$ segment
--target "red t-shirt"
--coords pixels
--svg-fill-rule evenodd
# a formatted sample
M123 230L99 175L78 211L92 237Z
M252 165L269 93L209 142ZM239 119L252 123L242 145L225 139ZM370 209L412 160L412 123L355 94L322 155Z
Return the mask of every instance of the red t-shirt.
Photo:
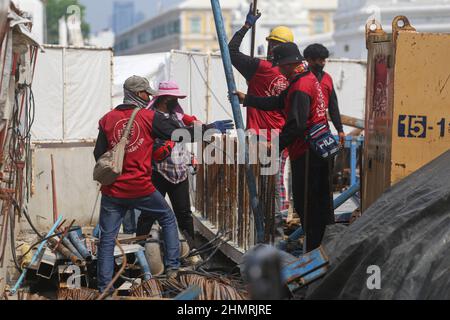
M287 79L281 74L278 67L273 67L271 62L265 60L261 60L258 68L255 74L249 83L248 90L248 94L253 96L260 97L278 96L288 87L289 83ZM260 133L260 129L265 129L269 133L267 138L270 142L271 137L270 130L275 129L280 130L285 126L286 118L282 110L272 111L262 111L252 107L247 107L247 129L254 129L258 135Z
M116 198L131 199L144 197L150 195L156 191L151 179L152 173L152 153L154 140L152 136L152 126L154 115L154 111L142 109L138 113L134 121L131 131L129 142L126 148L122 175L117 179L115 183L109 186L102 186L101 190L103 194ZM99 122L99 126L106 136L108 141L108 150L112 149L120 140L134 109L129 109L115 109L105 115Z
M292 84L287 95L285 105L285 111L287 115L292 107L291 103L294 92L301 91L307 94L311 98L310 112L307 124L307 131L316 124L323 123L328 124L326 110L327 112L327 106L325 103L325 98L321 86L316 77L311 71L307 74ZM304 139L299 138L292 144L288 147L290 159L295 160L301 157L308 150L309 146Z

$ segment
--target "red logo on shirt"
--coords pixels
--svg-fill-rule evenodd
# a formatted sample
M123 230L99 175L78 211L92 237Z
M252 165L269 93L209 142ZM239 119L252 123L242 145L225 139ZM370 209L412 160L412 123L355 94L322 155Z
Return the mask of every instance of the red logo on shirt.
M283 91L287 89L288 85L288 81L286 79L283 75L278 75L273 79L265 93L268 96L276 96L280 95Z
M315 85L318 95L317 107L316 112L317 116L322 117L326 116L327 107L325 103L325 99L324 96L320 83L316 81L315 84Z
M137 151L143 143L145 139L141 135L141 129L139 124L135 120L131 128L129 141L126 148L126 153L131 153ZM122 138L125 130L127 126L130 119L122 119L115 124L114 131L114 136L112 144L113 148Z

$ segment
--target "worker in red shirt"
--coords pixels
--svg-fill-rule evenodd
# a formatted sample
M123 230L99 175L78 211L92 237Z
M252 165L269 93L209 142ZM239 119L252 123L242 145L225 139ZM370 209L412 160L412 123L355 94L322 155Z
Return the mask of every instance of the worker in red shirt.
M152 180L152 173L153 147L157 139L162 139L167 142L160 147L169 149L165 156L170 155L170 146L179 141L170 141L174 132L180 128L164 120L164 116L153 111L146 109L150 101L151 90L148 80L134 75L125 81L124 88L124 102L108 113L99 121L99 132L94 152L96 162L105 153L113 148L120 140L126 126L135 109L141 109L137 114L132 126L128 144L125 153L122 174L112 185L102 186L101 190L102 194L99 225L100 229L100 242L98 248L98 287L100 292L105 291L112 278L114 270L114 244L124 217L128 210L141 210L141 218L157 220L162 229L164 245L164 259L167 278L173 278L177 276L180 263L180 247L176 217L162 195L156 188ZM233 128L231 120L216 122L208 126L203 125L201 130L216 129L222 132ZM165 97L165 103L173 108L178 105L177 100L170 97ZM182 126L194 140L194 126L189 127ZM141 233L138 225L137 233L141 235L149 233ZM165 160L163 156L157 160Z
M245 106L256 107L261 110L272 110L276 109L283 110L288 116L279 138L279 152L288 147L292 168L292 176L294 203L295 210L300 216L302 225L306 235L306 253L320 246L326 226L334 223L333 201L331 183L331 159L324 159L313 152L308 152L310 147L306 139L310 129L319 125L328 126L327 107L322 89L315 75L309 71L298 73L298 67L304 60L296 44L287 43L277 47L274 51L274 65L280 66L280 70L290 81L289 87L280 96L267 98L252 96L237 92L240 100Z
M241 73L248 83L248 94L259 97L264 97L277 96L286 89L289 83L285 76L281 73L278 67L272 65L273 53L274 48L284 43L293 42L294 38L292 31L288 27L280 26L274 29L267 38L268 44L267 60L251 57L240 52L240 46L246 34L256 23L261 16L259 12L255 15L251 6L244 25L233 37L229 44L230 53L233 66ZM262 111L247 105L247 130L254 130L257 135L271 141L271 130L281 130L285 124L285 115L282 110ZM284 186L284 172L288 154L287 150L281 153L279 172L276 178L275 197L275 210L277 230L278 237L283 234L281 227L281 221L283 214L287 214L289 203L286 196L286 190Z
M337 96L331 75L324 71L327 59L329 58L329 50L321 44L312 44L305 49L303 55L308 63L308 68L316 77L321 85L324 96L325 103L328 107L329 114L332 122L338 132L341 145L344 145L345 141L345 135L341 119Z
M156 189L152 182L152 154L155 137L153 132L155 112L145 109L150 100L151 89L148 80L139 76L134 76L126 80L124 87L124 103L107 113L99 122L99 133L94 152L96 162L105 153L113 148L120 140L126 126L134 110L140 108L133 123L128 145L126 147L122 173L112 185L102 186L101 190L102 194L99 223L100 229L100 240L98 248L98 287L100 292L105 291L113 277L114 269L114 254L115 240L118 234L123 219L128 210L137 209L141 211L141 215L155 217L161 225L165 247L165 266L168 277L176 277L180 263L180 247L176 219L174 213L163 197Z

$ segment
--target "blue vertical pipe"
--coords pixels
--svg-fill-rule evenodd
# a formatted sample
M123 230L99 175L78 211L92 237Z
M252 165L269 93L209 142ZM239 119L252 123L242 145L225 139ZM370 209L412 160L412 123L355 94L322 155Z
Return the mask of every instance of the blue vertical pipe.
M29 267L34 264L37 260L40 254L47 242L47 240L43 240L40 244L32 259L30 263L23 271L21 275L17 281L15 285L10 292L10 295L14 295L20 287L27 273ZM45 239L49 238L55 231L57 227L61 224L63 217L59 216L55 223L46 236Z
M144 250L140 250L135 253L135 254L144 276L144 280L147 281L151 279L152 277L152 276L149 265L145 256Z
M352 139L351 144L351 184L352 186L356 184L357 182L356 170L357 166L357 142Z
M245 137L244 129L244 123L239 100L237 96L233 94L237 89L234 77L232 64L228 44L227 36L225 30L221 8L219 0L211 0L212 9L213 11L220 49L225 72L232 109L237 131L239 142L241 145L245 146L245 152L246 174L251 206L255 221L257 243L264 243L264 219L257 195L256 180L252 170L249 164L249 159L248 148Z

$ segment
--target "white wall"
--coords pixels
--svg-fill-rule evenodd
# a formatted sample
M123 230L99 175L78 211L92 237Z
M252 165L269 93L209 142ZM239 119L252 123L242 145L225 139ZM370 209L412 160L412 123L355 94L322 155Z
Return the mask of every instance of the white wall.
M92 213L94 213L93 223L94 227L98 219L99 211L99 202L96 204L99 187L97 183L93 181L92 172L95 162L93 155L93 147L89 144L81 143L79 144L53 145L35 145L33 152L33 180L32 187L34 193L28 204L28 211L34 222L39 230L48 230L53 224L53 211L52 188L51 165L51 155L54 156L58 213L64 217L69 223L76 218L76 225L88 226L90 224ZM24 229L30 229L26 222L22 225Z
M98 120L108 111L112 108L112 51L108 49L80 49L46 46L46 53L40 53L34 76L33 89L36 106L36 113L35 122L32 128L32 137L33 141L49 142L54 141L83 141L96 139L98 132Z

